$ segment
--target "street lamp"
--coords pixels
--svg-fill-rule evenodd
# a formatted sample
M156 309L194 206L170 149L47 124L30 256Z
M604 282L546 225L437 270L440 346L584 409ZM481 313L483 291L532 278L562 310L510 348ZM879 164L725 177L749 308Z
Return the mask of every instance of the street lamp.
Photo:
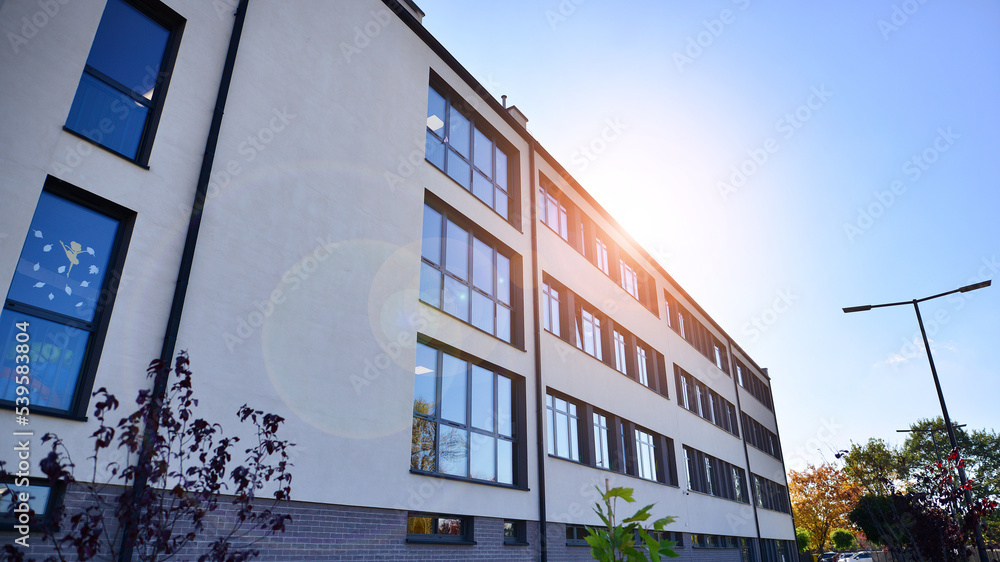
M921 318L918 303L957 293L964 293L991 286L991 279L982 282L961 287L957 289L923 298L890 303L843 308L844 313L860 312L878 308L911 304L914 308L922 336L941 407L950 442L953 449L958 447L953 426L952 426L932 355L927 335ZM979 524L975 526L975 537L980 560L989 560ZM963 465L959 464L958 469L961 484L964 489L967 483L967 479ZM972 503L971 493L966 487L964 495L967 508L971 509Z

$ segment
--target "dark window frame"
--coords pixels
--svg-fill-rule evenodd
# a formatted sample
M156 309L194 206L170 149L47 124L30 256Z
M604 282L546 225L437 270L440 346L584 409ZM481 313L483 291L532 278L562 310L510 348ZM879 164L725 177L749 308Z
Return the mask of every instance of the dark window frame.
M428 83L428 110L431 89L445 100L445 118L443 125L444 137L425 125L426 134L434 137L443 151L444 164L440 167L428 157L429 144L425 146L425 159L432 165L511 225L517 228L520 223L519 170L519 151L467 102L442 79L432 72ZM493 203L488 203L474 193L474 181L477 171L483 172L475 163L475 132L478 131L491 142L493 152L491 156L491 165L493 169L487 177L491 183ZM448 136L451 125L452 109L460 114L469 122L469 156L465 157L452 148L452 143ZM453 154L470 167L468 187L455 179L449 169L449 161ZM499 168L496 153L497 149L506 156L506 187L499 185L496 175ZM506 216L496 209L496 194L498 189L506 193Z
M80 421L85 421L103 347L106 340L114 304L123 275L124 265L136 218L135 212L123 206L93 194L52 176L47 176L42 191L118 221L118 228L108 260L99 298L92 322L85 322L9 299L5 296L3 308L9 310L89 331L90 336L70 407L65 410L37 405L30 406L32 413ZM0 408L13 410L17 407L14 401L0 400Z
M120 152L102 143L99 139L89 136L86 132L74 130L65 125L64 130L129 161L147 169L158 126L162 113L171 77L173 73L186 20L171 8L157 0L121 0L165 29L169 35L153 90L153 96L150 100L134 94L130 88L119 83L97 69L85 64L83 75L90 75L137 103L143 105L149 109L136 153L134 158Z
M512 546L528 546L527 533L527 525L525 520L520 520L504 519L504 544ZM508 535L508 528L512 529L512 533Z
M574 524L566 524L566 532L567 536L566 545L573 547L589 547L590 545L586 542L585 537L589 536L589 532L587 526Z
M33 526L46 525L52 522L52 517L56 508L63 504L65 497L67 486L65 482L58 482L52 483L49 479L42 477L18 477L9 473L0 477L0 488L5 488L4 493L17 494L19 489L24 488L23 484L26 480L28 486L44 487L49 489L49 495L47 499L44 512L40 514L31 510L32 516L29 524ZM0 532L14 531L14 526L23 524L13 515L9 518L6 514L0 513ZM12 510L17 502L12 499Z
M424 242L421 238L421 268L428 267L438 272L441 281L438 293L438 305L425 300L420 289L420 301L476 329L523 351L525 335L523 325L524 312L523 301L523 290L519 281L522 277L522 256L474 222L455 210L427 191L424 205L441 215L439 258L440 263L436 264L424 256ZM510 341L498 335L498 317L494 308L492 333L474 324L472 298L475 293L492 300L494 307L506 307L510 312ZM462 280L447 269L447 226L449 221L468 233L466 279ZM473 279L475 264L475 243L476 239L493 249L493 294L488 294L477 286ZM469 291L468 319L464 319L446 310L446 283L449 279L461 284ZM508 260L509 304L503 303L498 295L497 255L501 255Z
M412 464L412 449L410 473L512 489L527 490L527 461L526 440L522 435L526 426L525 389L525 379L515 373L446 345L436 340L418 334L417 342L436 351L436 370L439 374L436 378L436 402L434 415L413 412L413 420L421 419L434 425L435 470L415 469ZM465 445L471 450L471 438L472 434L488 435L497 441L503 440L511 443L511 483L499 482L500 459L494 456L497 480L487 480L440 471L439 440L442 426L465 430L469 436L469 442ZM460 423L443 418L441 411L442 395L441 373L444 355L449 355L467 363L466 396L466 422ZM472 366L478 366L493 373L494 428L492 432L473 426L471 418L473 388L471 382ZM499 418L497 414L498 382L501 376L511 380L511 436L501 434L499 427ZM471 474L472 458L471 453L466 458L467 474Z
M476 545L474 530L474 517L466 516L420 512L408 512L407 517L406 543L427 544L470 545ZM455 535L437 533L440 519L456 519L460 521L461 532ZM414 518L428 518L432 520L431 533L410 533L410 520Z

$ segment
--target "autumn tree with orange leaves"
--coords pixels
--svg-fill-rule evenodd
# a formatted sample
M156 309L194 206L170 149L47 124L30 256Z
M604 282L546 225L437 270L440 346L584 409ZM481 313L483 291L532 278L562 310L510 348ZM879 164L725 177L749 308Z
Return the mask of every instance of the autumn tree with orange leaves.
M830 535L834 529L849 526L847 515L854 506L860 494L858 487L851 482L843 470L829 463L824 463L817 466L810 464L803 471L789 471L789 488L792 504L793 513L797 526L806 529L812 533L812 541L810 545L815 552L822 552L830 540Z

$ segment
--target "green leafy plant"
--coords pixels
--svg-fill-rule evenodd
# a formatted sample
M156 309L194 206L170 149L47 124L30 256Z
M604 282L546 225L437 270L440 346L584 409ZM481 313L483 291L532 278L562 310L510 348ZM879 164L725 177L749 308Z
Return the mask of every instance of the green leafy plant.
M664 517L653 522L651 530L641 525L652 516L650 512L654 504L647 505L631 516L618 521L616 517L617 502L619 499L628 503L634 503L633 488L614 487L604 492L595 486L602 499L604 506L596 502L594 510L606 526L602 528L587 528L589 535L584 539L591 547L591 554L594 559L603 562L659 561L663 557L675 557L679 555L671 548L677 544L673 541L653 539L650 530L659 537L667 524L674 523L675 517ZM645 551L635 543L637 535L645 547Z

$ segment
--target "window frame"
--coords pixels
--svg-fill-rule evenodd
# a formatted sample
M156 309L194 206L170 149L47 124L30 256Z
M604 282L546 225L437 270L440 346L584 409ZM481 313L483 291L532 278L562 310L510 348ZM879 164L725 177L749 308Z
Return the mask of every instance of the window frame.
M131 100L149 109L136 152L135 157L131 157L101 142L83 131L78 131L69 127L69 119L73 113L68 114L63 130L142 167L147 169L158 126L162 113L170 81L173 73L186 20L167 5L157 0L120 0L165 29L169 34L154 87L152 100L134 94L130 87L121 84L85 62L73 101L75 106L76 97L80 92L80 86L85 76L89 75ZM100 23L91 42L91 51L100 27ZM88 61L91 54L88 50ZM102 11L102 23L104 15Z
M584 432L581 429L580 420L582 416L581 411L585 409L582 405L571 399L562 395L550 391L546 393L547 452L550 457L554 457L574 462L581 462L582 455L581 436ZM569 446L568 456L559 454L559 447L560 441L557 420L561 422L565 420L567 438ZM567 405L565 411L559 411L557 400L562 401Z
M516 149L459 95L446 85L444 81L432 74L428 87L428 99L427 110L430 111L430 91L432 90L444 100L445 118L442 125L444 137L425 124L426 135L433 135L443 153L443 164L440 168L429 156L431 148L429 140L425 139L425 160L510 224L516 225L518 220L518 208L516 163L518 156ZM475 180L477 172L482 173L482 169L476 163L476 132L491 142L491 171L488 176L484 175L491 185L491 202L484 201L475 191ZM453 110L468 121L469 134L468 157L455 149L449 132L452 126ZM461 159L469 168L468 186L464 184L452 174L449 163L453 155ZM500 168L498 151L504 155L506 161L505 186L501 186L497 179L497 172ZM506 195L505 214L497 209L496 199L498 190Z
M477 543L474 539L474 517L466 516L420 512L408 512L407 516L406 537L406 543L465 545L476 545ZM415 518L431 518L433 533L410 533L410 520ZM440 519L459 520L461 532L457 535L443 534L437 533Z
M543 328L558 337L561 337L561 302L560 291L557 287L546 281L547 282L543 282L542 293L542 308Z
M88 192L52 176L47 176L32 215L33 222L42 191L119 222L118 227L107 263L104 277L92 321L85 322L5 297L2 309L84 330L90 333L70 406L64 410L47 406L31 405L32 413L80 421L86 421L90 399L111 320L114 303L123 278L124 265L136 218L135 212L123 206ZM0 408L13 410L16 406L14 401L0 400ZM25 243L31 234L30 228L25 234Z
M504 544L511 546L528 546L529 544L527 537L527 524L525 520L504 519ZM513 529L513 533L510 535L507 534L508 524Z
M504 369L448 347L428 338L419 335L417 343L435 352L435 406L433 415L413 411L412 419L426 421L434 426L434 470L413 468L413 440L411 436L411 473L508 488L527 489L525 442L522 429L525 425L524 390L524 379ZM442 412L444 401L442 376L445 355L466 363L465 380L465 422L460 422L445 418ZM455 428L467 434L465 466L467 475L458 475L442 471L440 463L441 427ZM475 425L473 418L473 379L476 367L492 373L492 431ZM494 447L493 459L494 480L472 477L473 457L473 435L483 435L493 439ZM510 435L502 434L499 401L500 376L510 381ZM501 462L498 453L501 440L510 443L511 452L510 483L500 481Z
M27 480L27 486L48 488L49 493L44 510L41 514L33 510L32 524L40 524L45 525L52 522L52 517L56 508L62 504L64 500L67 486L65 482L52 483L45 477L18 477L9 473L0 477L0 488L4 488L6 492L13 494L26 487L21 485L23 480ZM14 517L6 517L4 513L0 512L0 532L14 531L14 526L22 524Z
M523 301L521 287L517 281L521 278L522 257L479 226L428 193L424 203L421 236L421 278L427 269L435 271L440 281L437 287L437 305L424 298L425 288L422 283L418 293L420 301L474 328L523 351ZM451 268L448 261L449 224L465 231L465 279L460 278ZM492 249L492 294L488 293L476 284L476 241ZM489 299L493 306L493 332L488 331L475 323L474 300L476 295ZM447 308L449 300L448 281L461 285L468 294L466 306L467 318L458 315ZM428 225L424 224L427 208L440 215L441 221L437 237L423 238ZM500 295L500 255L507 260L507 283L508 303L503 302ZM500 317L497 312L502 307L510 313L509 340L500 335ZM429 248L427 244L429 240L438 242L438 263L434 263L426 254Z

